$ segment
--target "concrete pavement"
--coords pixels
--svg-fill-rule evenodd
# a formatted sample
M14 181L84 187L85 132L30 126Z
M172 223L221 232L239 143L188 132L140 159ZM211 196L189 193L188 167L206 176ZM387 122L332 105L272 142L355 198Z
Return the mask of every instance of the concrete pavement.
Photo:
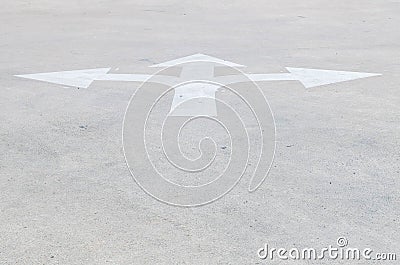
M400 179L400 92L399 1L370 1L352 0L339 2L322 0L290 1L203 1L195 3L180 1L17 1L3 2L0 14L0 173L0 264L288 264L281 260L260 260L256 251L267 243L275 248L308 247L321 248L335 244L338 237L345 236L351 247L370 248L377 252L396 252L400 256ZM132 179L124 158L121 134L125 108L140 83L96 81L88 88L71 87L18 78L13 75L84 69L111 67L110 73L154 73L149 66L196 53L203 53L247 66L246 73L286 73L285 67L308 68L377 73L382 76L310 88L293 81L259 82L272 110L276 125L276 148L275 159L267 179L255 193L247 193L248 178L238 184L230 193L213 203L197 208L174 207L161 203L145 193ZM395 264L399 261L300 260L292 264ZM163 106L168 110L170 102Z

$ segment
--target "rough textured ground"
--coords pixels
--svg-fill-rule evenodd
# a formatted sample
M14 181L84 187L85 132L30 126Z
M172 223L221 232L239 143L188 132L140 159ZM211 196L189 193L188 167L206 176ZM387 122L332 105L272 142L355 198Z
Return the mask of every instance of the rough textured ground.
M257 257L257 250L266 243L274 247L323 247L336 244L338 236L346 236L351 247L372 248L378 252L396 252L400 257L400 86L400 16L400 2L387 0L367 1L358 0L340 1L319 0L289 1L200 1L193 3L182 1L52 1L48 0L28 1L1 1L0 22L0 264L267 264ZM285 66L382 73L383 76L306 89L297 82L260 83L275 115L277 134L276 158L268 178L256 193L247 193L247 180L242 182L229 194L215 203L202 207L187 209L172 207L158 202L146 194L133 182L123 156L121 134L123 116L130 97L139 83L96 82L88 89L79 89L17 78L12 75L103 67L111 67L113 73L151 73L150 65L200 52L248 66L245 71L263 73L284 71ZM349 264L344 261L297 261L292 264ZM350 264L397 264L389 262L357 261ZM287 264L278 260L269 264Z

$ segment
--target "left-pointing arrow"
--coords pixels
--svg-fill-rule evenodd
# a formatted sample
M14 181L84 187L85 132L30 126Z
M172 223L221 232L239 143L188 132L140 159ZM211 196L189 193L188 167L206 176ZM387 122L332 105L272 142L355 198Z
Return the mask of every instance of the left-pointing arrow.
M92 82L99 79L101 76L106 74L111 68L98 68L94 69L90 69L69 71L56 72L42 73L19 75L15 75L18 77L42 81L59 84L70 86L85 88L89 87Z

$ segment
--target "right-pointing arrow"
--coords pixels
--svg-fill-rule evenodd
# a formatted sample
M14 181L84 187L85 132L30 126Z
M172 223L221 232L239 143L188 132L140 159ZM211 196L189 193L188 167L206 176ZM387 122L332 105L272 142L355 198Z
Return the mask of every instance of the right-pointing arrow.
M368 77L378 76L382 74L371 73L353 72L343 71L323 70L317 69L297 68L285 67L291 74L292 80L298 80L307 88L330 84L352 80L357 79Z

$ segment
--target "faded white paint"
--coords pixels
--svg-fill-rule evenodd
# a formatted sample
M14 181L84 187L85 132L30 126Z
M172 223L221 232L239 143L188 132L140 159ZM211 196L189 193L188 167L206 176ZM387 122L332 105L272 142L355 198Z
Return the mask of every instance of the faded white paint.
M89 87L92 82L99 79L103 75L107 73L111 68L98 68L96 69L89 69L68 71L41 73L33 74L17 75L15 76L19 77L52 83L65 85L75 87L80 87L85 88Z
M169 115L172 116L217 116L217 112L215 100L215 94L220 86L208 83L202 83L196 82L182 85L175 88L175 92L170 111ZM213 100L206 100L210 98Z
M184 63L180 77L167 76L163 75L129 74L107 74L110 68L103 68L35 74L17 75L19 77L59 84L77 87L88 88L92 82L97 80L110 81L122 81L143 82L148 81L174 86L186 82L196 80L201 80L215 82L223 85L227 85L239 82L245 82L250 80L255 82L264 81L291 81L295 80L300 82L307 88L330 84L380 75L381 74L341 71L316 69L296 68L287 67L288 73L231 75L214 77L214 68L216 64L232 67L242 67L244 66L230 62L203 54L196 54L188 56L151 66L152 67L165 67L176 66ZM175 116L190 116L203 115L216 116L215 93L220 86L208 83L196 83L192 82L181 86L177 86L171 107L170 115ZM209 98L214 99L214 104L210 103L210 100L202 100L199 98ZM181 104L195 98L190 104Z
M371 73L352 72L344 71L338 71L317 69L295 68L285 67L291 74L292 80L297 80L301 82L306 88L308 88L330 84L347 81L363 78L382 75L381 74Z

